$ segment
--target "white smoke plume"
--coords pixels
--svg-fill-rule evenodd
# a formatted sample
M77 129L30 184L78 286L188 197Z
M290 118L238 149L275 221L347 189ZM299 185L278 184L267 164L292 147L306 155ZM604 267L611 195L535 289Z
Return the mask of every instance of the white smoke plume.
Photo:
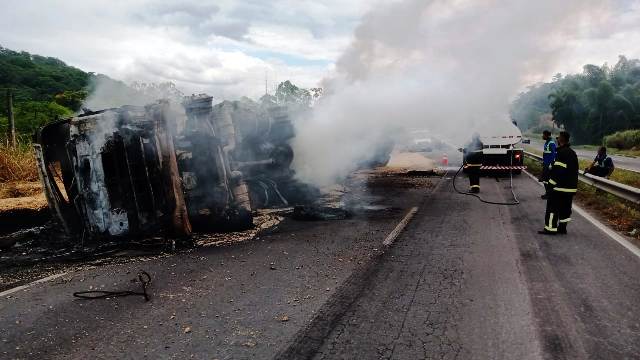
M180 104L184 95L174 84L169 82L159 83L154 83L134 82L130 84L115 80L103 75L96 75L91 77L90 94L83 104L83 107L93 110L99 110L118 107L126 105L143 106L157 101L161 99L169 100L173 104Z
M184 95L173 83L152 83L134 82L128 85L123 82L114 80L104 75L96 75L91 78L90 93L83 104L83 108L94 111L121 107L126 105L143 106L156 103L161 100L169 102L167 118L170 119L169 130L176 132L182 131L186 120L186 116L183 106L181 105ZM91 138L90 142L97 152L106 144L107 139L111 138L118 130L118 120L115 114L107 112L89 134Z
M381 5L365 16L355 31L353 42L337 62L335 77L324 80L325 98L315 109L311 118L299 122L294 146L296 170L302 180L319 185L327 185L354 170L356 164L374 151L391 129L426 129L441 138L461 144L482 127L496 127L506 123L509 102L532 76L548 73L561 58L566 37L575 37L593 15L608 11L608 2L589 0L512 0L508 1L478 0L402 0Z

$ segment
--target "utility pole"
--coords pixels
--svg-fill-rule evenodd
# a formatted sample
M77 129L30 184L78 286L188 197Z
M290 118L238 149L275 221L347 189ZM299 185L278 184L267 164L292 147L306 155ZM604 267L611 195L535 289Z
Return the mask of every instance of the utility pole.
M11 147L16 147L16 139L15 124L13 110L13 95L10 89L6 89L7 101L7 114L9 126L8 133L9 140Z
M265 71L265 95L268 95L268 76L266 68Z

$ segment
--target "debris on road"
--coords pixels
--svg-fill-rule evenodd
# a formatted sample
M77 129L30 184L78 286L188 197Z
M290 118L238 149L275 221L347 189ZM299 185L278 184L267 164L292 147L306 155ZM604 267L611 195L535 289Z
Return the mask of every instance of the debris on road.
M133 296L143 296L147 303L150 299L146 290L151 283L151 277L145 270L140 270L138 273L137 280L133 278L132 282L140 282L142 288L142 292L137 292L128 290L118 291L94 290L93 286L90 286L88 291L84 291L74 292L72 296L86 300L107 299L118 297Z
M337 207L324 206L308 205L295 206L292 216L293 219L300 220L341 220L346 219L350 217L350 213L343 208Z

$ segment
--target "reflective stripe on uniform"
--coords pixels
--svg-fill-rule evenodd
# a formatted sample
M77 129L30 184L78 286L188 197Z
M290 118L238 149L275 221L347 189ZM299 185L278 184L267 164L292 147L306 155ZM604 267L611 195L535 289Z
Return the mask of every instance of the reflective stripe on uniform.
M544 153L552 153L552 151L550 151L550 145L553 144L555 145L555 142L551 141L547 141L549 142L545 143L544 148Z
M543 153L552 153L552 151L545 151L547 150L543 151Z
M553 227L553 223L554 213L550 213L549 221L545 228L547 231L556 232L557 230L558 229Z
M550 184L555 185L558 183L552 179L550 179L549 182Z
M480 185L471 185L470 188L480 188Z
M567 223L571 221L572 219L570 218L565 219L559 220L559 223Z
M567 168L567 164L563 163L564 162L555 161L553 165L556 165L562 167Z
M546 181L542 181L543 184L548 184L548 182Z
M576 193L577 191L577 189L562 188L556 187L554 189L555 191L571 193Z

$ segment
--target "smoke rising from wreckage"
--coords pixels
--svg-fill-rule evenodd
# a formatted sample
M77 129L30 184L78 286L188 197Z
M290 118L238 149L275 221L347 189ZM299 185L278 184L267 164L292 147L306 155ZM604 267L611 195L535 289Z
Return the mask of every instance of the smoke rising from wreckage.
M70 236L85 239L148 237L158 235L186 237L193 232L205 232L248 228L252 226L252 211L259 208L310 203L318 194L318 190L295 179L295 173L290 167L294 155L289 142L294 136L294 127L287 108L266 102L258 103L245 98L239 101L228 101L212 106L212 98L206 95L185 97L180 110L163 101L145 106L125 106L83 114L47 125L35 134L35 148L39 172L50 208Z

